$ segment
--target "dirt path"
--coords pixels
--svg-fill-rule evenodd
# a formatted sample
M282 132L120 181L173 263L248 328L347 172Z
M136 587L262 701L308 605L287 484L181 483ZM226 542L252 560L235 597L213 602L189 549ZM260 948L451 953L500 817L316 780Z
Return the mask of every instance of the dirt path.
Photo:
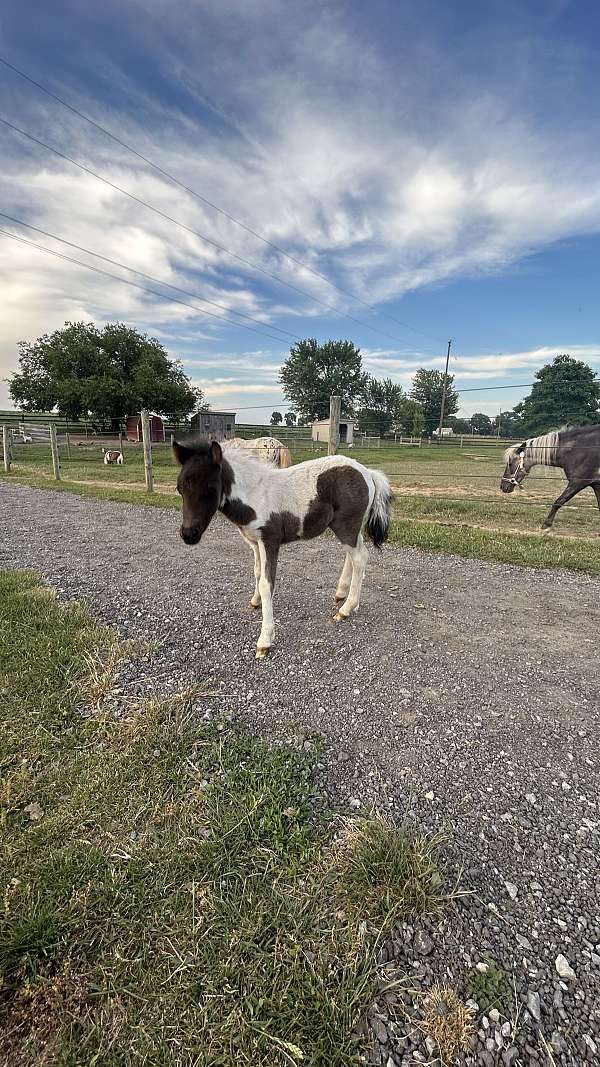
M251 557L235 530L219 521L196 549L187 548L178 538L178 515L171 511L95 501L0 483L0 566L36 568L66 597L86 597L94 611L129 635L149 634L164 642L142 678L132 665L128 684L146 691L207 679L220 694L208 702L212 710L233 711L268 738L301 741L317 731L324 739L323 774L340 803L358 809L374 802L427 828L447 828L450 865L464 865L463 881L475 894L440 928L430 928L436 949L422 958L412 945L407 948L413 983L449 969L454 976L488 954L512 974L523 998L532 987L541 997L544 1034L567 1034L555 1063L589 1063L587 1033L600 1050L598 1000L592 991L600 973L600 921L598 917L598 878L600 674L598 660L600 582L584 576L388 549L370 560L360 615L342 626L332 624L333 594L342 556L331 537L290 547L282 553L275 603L278 626L276 651L259 664L252 655L260 620L245 608L253 586ZM578 978L560 985L554 962L560 952L569 960ZM494 1065L504 1060L484 1058L485 1044L472 1062ZM524 1052L518 1063L539 1062Z

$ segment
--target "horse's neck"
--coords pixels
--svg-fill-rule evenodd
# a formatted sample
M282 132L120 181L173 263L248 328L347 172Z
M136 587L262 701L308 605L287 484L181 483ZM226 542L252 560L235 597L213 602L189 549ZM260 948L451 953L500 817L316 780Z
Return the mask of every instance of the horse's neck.
M231 472L231 487L226 490L224 500L237 499L249 504L268 493L269 484L277 473L275 469L248 456L236 454L232 451L225 456Z
M524 459L530 467L536 465L553 466L558 466L556 457L558 442L558 435L555 433L550 433L529 440L525 450Z

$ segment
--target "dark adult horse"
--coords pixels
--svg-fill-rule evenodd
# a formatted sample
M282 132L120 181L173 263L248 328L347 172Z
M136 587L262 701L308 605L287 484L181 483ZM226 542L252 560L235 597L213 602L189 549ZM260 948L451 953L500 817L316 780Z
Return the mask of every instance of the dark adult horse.
M508 449L505 455L507 463L500 484L503 493L511 493L515 487L521 487L523 481L533 467L538 464L562 468L568 480L567 486L554 502L541 528L546 531L551 528L558 510L579 492L588 487L593 488L600 509L600 424L587 426L561 429L525 441Z

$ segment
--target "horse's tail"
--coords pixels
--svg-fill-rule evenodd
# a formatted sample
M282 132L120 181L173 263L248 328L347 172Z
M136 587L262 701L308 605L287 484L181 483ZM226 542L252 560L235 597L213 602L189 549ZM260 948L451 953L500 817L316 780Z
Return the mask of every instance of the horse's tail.
M383 473L372 469L370 473L373 480L375 490L373 500L367 514L366 531L368 536L376 548L380 549L382 545L388 538L391 519L391 512L393 496L389 481Z
M279 449L279 468L287 468L292 467L293 463L290 451L287 447L284 446Z

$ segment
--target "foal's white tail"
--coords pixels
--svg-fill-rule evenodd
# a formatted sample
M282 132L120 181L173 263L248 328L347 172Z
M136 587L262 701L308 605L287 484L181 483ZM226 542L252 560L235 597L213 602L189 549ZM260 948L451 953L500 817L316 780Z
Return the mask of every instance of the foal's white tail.
M388 539L391 516L391 509L393 498L391 487L387 478L383 473L376 470L370 470L370 474L373 480L375 492L372 503L367 514L366 530L368 537L378 549Z

